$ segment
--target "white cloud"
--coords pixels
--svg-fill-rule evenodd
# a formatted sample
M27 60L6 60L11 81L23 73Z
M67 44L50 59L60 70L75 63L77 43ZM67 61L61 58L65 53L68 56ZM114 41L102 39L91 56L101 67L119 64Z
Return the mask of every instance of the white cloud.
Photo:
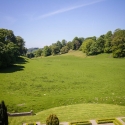
M52 12L45 14L39 16L34 19L37 20L48 17L58 14L69 11L79 8L87 6L98 3L106 0L96 0L96 1L89 3L76 6L74 6L67 8L62 9Z

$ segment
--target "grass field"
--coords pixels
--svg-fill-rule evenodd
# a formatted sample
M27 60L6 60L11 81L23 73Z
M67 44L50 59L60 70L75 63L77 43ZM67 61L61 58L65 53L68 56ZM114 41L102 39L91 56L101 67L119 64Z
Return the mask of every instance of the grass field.
M64 55L47 57L45 58L38 58L21 60L17 64L10 68L4 70L0 70L0 91L1 93L0 100L4 100L8 107L8 112L20 112L33 110L35 113L41 111L51 108L70 105L91 103L92 104L109 104L120 105L125 106L125 59L116 59L112 58L110 54L102 54L97 56L93 56L87 57L81 52L78 51L76 52L73 51Z
M95 120L98 119L113 118L123 116L125 115L125 106L114 105L108 104L77 104L75 105L71 105L58 107L42 111L33 116L29 116L19 117L9 118L9 124L12 125L16 124L21 125L23 123L29 123L39 121L42 123L46 123L46 120L49 115L53 113L54 114L56 114L60 121L60 122L64 122L64 121L68 122L81 121L95 119Z

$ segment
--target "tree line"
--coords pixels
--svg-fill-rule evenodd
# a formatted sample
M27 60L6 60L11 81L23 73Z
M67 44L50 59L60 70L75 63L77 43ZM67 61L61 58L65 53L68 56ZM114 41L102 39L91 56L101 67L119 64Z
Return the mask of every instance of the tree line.
M18 57L22 55L25 55L30 58L34 57L45 56L55 55L68 53L68 52L70 49L75 50L79 50L85 53L86 53L87 56L92 55L96 55L102 53L112 53L114 58L116 58L125 57L125 30L117 29L112 33L112 31L109 31L105 34L101 35L98 37L94 36L85 38L81 37L80 38L76 37L71 41L67 42L64 38L62 41L58 41L49 46L44 46L44 47L40 49L36 48L36 51L30 52L27 53L27 48L25 47L25 43L24 39L20 36L15 36L12 30L4 29L0 29L0 68L9 66L15 63Z
M98 37L95 36L91 37L83 38L82 36L81 38L75 37L73 40L68 42L64 39L62 41L58 41L49 46L45 46L42 48L37 50L30 53L27 53L27 57L32 58L32 57L47 56L61 54L69 53L68 52L70 49L75 50L79 50L86 54L87 56L92 55L96 55L102 53L112 53L114 58L116 58L125 57L125 30L117 29L112 33L112 31L109 31L105 34L101 35Z
M11 65L16 62L18 56L22 55L26 55L27 51L27 49L25 47L25 42L23 38L19 36L15 36L12 30L4 29L0 29L0 68L5 67L7 67Z

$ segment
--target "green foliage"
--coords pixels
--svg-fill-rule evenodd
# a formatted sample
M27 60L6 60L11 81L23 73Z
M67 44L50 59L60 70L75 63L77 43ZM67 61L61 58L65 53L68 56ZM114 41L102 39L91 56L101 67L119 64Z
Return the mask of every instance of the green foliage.
M112 37L113 35L111 31L108 31L105 35L104 40L105 38L105 46L104 44L105 48L104 46L104 52L107 53L111 53L112 52L111 45Z
M116 119L115 118L113 119L102 119L96 120L97 122L97 124L103 124L110 123L114 123L116 125L122 125L122 123Z
M72 42L70 41L69 42L68 41L66 45L70 51L71 48L72 50Z
M60 50L60 48L58 46L54 45L52 45L51 48L51 54L54 55L55 55L59 54Z
M62 47L66 46L67 42L64 38L62 41Z
M16 60L19 55L25 55L27 50L24 46L25 46L25 42L24 41L21 37L17 36L17 38L14 34L13 31L5 29L0 29L0 68L5 67L7 67L15 63Z
M7 108L4 103L4 102L3 100L0 104L0 125L8 125L8 119Z
M80 47L83 41L82 40L84 39L76 37L75 37L72 42L72 49L74 50L78 50Z
M58 117L54 114L51 114L47 119L46 121L46 125L59 125L59 121Z
M47 56L51 55L51 48L47 46L44 46L42 55L46 57Z
M57 41L56 46L60 47L58 48L61 49L63 45L62 44L60 41Z
M26 125L36 125L35 121L34 123L26 123Z
M24 39L22 37L18 36L16 36L16 45L18 46L20 55L26 55L27 49L26 51Z
M34 53L27 53L26 56L27 58L31 58L35 57Z
M119 30L115 32L113 36L112 45L113 58L114 57L116 58L121 57L125 57L125 30Z
M68 124L70 125L91 125L93 124L89 121L84 121L82 122L72 122Z
M36 56L34 57L38 57L42 56L43 49L38 49L32 53Z
M68 46L63 46L65 47L62 47L61 51L60 49L61 54L69 53L68 52L69 50Z
M83 42L82 46L82 50L85 54L86 52L86 55L91 55L91 50L94 48L90 47L95 43L95 41L91 39L87 39Z

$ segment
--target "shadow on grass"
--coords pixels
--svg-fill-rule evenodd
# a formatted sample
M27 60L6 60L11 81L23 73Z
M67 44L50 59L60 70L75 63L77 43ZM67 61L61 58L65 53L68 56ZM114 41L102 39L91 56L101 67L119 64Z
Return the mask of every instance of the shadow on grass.
M0 69L0 73L11 73L19 71L21 71L26 67L19 65L10 65L12 66L2 69Z
M19 64L24 64L28 63L28 59L27 59L23 57L18 57L16 63L17 64L19 65L15 65L15 64L8 66L10 67L2 68L0 69L0 73L10 73L18 71L22 71L25 67Z
M18 57L16 63L17 64L23 64L28 63L28 59L27 59L23 57Z

